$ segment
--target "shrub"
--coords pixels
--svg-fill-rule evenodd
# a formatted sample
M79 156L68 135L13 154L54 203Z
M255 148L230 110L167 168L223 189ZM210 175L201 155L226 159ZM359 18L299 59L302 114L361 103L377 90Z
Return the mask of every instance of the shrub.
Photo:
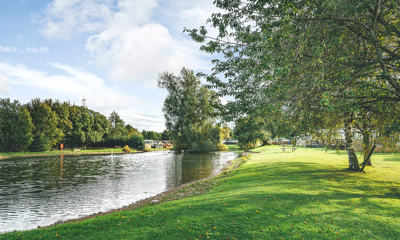
M143 137L136 135L132 135L128 141L128 145L132 148L136 149L137 150L143 150L145 147L145 143Z
M131 150L129 146L127 145L125 145L122 150L124 153L131 153Z

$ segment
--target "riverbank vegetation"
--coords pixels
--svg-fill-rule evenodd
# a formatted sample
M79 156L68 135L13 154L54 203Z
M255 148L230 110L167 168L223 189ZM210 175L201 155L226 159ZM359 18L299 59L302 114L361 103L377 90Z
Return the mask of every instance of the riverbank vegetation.
M140 131L129 124L125 124L119 114L114 111L107 117L86 107L50 99L42 100L38 99L34 99L27 104L21 104L18 100L12 101L9 99L0 99L0 152L46 152L57 149L68 149L81 148L82 150L88 148L114 148L116 145L122 147L126 145L137 150L144 150L144 139L161 140L170 140L170 135L167 130L162 133L158 133L153 131Z
M193 71L183 68L179 76L166 72L160 75L158 86L167 90L168 94L165 100L163 110L166 121L166 128L171 134L172 139L174 142L174 148L176 151L199 152L208 152L218 150L228 150L221 141L227 133L224 129L216 125L216 119L219 115L218 108L221 104L215 92L208 89L200 83L200 78L195 75Z
M240 167L207 182L201 182L178 191L161 199L160 204L153 205L149 204L135 209L118 212L75 223L68 223L47 228L24 232L16 232L0 235L0 239L113 239L288 239L400 239L400 222L397 215L400 210L400 157L393 154L376 154L373 166L364 173L356 173L346 170L347 161L345 152L325 151L314 149L300 148L294 153L284 152L278 147L267 147L256 148L257 153L250 153L250 158Z
M378 1L352 1L348 0L312 1L233 1L217 0L213 3L220 9L207 20L208 24L197 29L185 29L194 40L203 44L201 50L214 55L212 73L205 75L210 88L214 89L218 95L230 100L224 107L224 118L228 121L243 123L250 119L258 119L262 129L267 130L273 138L288 138L295 144L298 139L305 136L311 136L324 145L345 145L348 153L349 169L361 172L366 166L371 165L371 157L378 145L391 145L395 150L399 143L400 121L400 23L400 6L398 0ZM354 135L357 131L363 136L363 159L360 165L354 144ZM344 141L338 144L338 132L344 131Z

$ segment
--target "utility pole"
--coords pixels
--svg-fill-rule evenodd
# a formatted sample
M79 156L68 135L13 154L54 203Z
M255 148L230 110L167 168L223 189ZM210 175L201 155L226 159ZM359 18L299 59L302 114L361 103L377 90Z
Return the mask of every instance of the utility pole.
M86 103L87 99L84 97L83 96L82 102L82 106L85 107L86 107Z

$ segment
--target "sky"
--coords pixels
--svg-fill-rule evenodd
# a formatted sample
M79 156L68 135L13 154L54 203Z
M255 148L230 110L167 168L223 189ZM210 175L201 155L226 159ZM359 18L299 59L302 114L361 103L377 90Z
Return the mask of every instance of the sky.
M23 103L27 103L33 98L52 98L78 105L82 105L82 99L86 99L86 104L89 108L102 113L108 116L114 109L128 123L139 129L161 131L165 128L162 110L163 102L167 94L165 90L157 88L157 81L159 74L166 71L178 74L180 69L185 66L198 72L208 72L211 68L210 57L199 51L199 45L191 40L183 31L184 27L195 28L205 24L206 20L216 10L211 0L30 0L0 0L0 98L9 98L18 100Z

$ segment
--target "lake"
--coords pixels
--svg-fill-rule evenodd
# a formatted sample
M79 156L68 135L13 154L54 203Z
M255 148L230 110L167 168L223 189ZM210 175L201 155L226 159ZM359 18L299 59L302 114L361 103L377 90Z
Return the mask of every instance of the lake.
M237 153L229 152L222 152L203 154L179 154L163 151L123 155L93 156L67 156L20 159L8 159L0 161L0 232L6 232L16 230L26 230L49 225L62 220L68 220L95 213L116 209L169 190L188 182L204 178L216 173L229 161L238 157Z

